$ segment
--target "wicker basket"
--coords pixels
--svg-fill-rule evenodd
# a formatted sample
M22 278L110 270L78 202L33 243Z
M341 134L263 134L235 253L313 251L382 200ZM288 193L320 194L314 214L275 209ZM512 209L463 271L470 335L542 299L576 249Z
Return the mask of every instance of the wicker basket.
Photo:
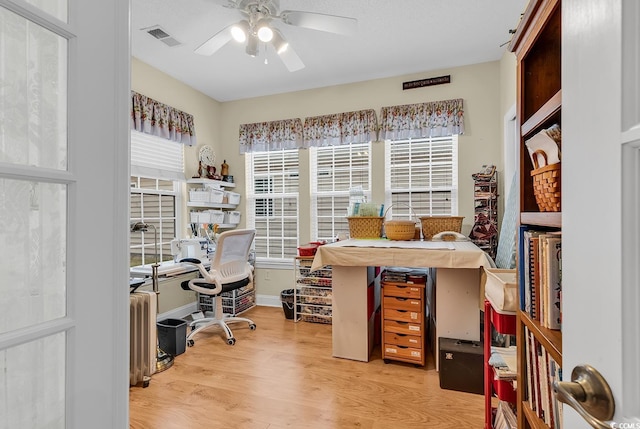
M416 229L416 224L414 221L406 220L391 220L384 222L384 227L385 233L387 238L391 240L399 240L403 241L415 239Z
M533 190L538 207L541 212L557 212L561 211L561 163L552 164L539 167L537 154L541 155L544 159L546 164L547 159L545 151L537 150L532 155L534 165L534 169L530 173L533 180Z
M384 220L384 217L378 216L352 216L348 218L350 238L380 238L382 234L382 228Z
M422 228L423 238L426 240L430 240L433 235L446 231L461 232L462 220L465 218L461 216L428 216L420 218Z
M384 220L384 229L386 237L391 240L405 241L416 238L416 221L410 220ZM414 216L416 216L414 211L410 206L406 205L410 209ZM386 214L392 206L390 206L385 212L385 217L386 219Z

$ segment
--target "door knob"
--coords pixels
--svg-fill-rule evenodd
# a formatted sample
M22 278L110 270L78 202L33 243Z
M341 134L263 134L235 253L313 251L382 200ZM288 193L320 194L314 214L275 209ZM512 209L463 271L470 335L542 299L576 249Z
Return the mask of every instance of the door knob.
M553 386L557 399L575 409L581 417L589 423L593 428L600 429L610 429L611 425L604 422L613 418L615 407L615 403L612 392L608 384L602 375L594 368L588 365L581 365L575 367L572 372L571 378L572 382L554 381Z

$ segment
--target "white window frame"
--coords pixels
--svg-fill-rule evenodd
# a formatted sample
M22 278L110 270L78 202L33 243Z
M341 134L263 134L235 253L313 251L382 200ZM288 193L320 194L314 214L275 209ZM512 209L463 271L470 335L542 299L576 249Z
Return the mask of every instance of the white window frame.
M245 153L246 203L246 226L257 230L254 246L256 250L256 267L291 268L293 256L297 255L297 248L299 244L299 166L300 155L298 149L285 149L274 151ZM285 223L295 222L295 232L293 236L272 235L269 229L269 219L263 219L273 217L279 202L283 204L285 200L295 200L295 210L286 214L279 215L280 225L284 230ZM269 203L267 216L258 216L256 202L265 198L267 196ZM268 173L256 173L255 168L256 159L260 162L266 162ZM286 158L295 155L294 168L283 169L278 166L287 163ZM261 192L256 187L257 180L268 180L266 192ZM298 184L289 189L290 180L295 174ZM267 248L267 255L260 254L260 248ZM271 159L273 157L275 169L270 171ZM272 256L269 249L275 249ZM265 221L267 228L263 228Z
M130 190L133 203L133 196L142 194L140 212L140 216L131 216L130 222L138 222L151 223L157 227L159 262L171 260L170 243L179 233L182 223L181 208L185 199L182 193L183 187L181 183L185 181L184 170L184 144L175 142L153 135L131 130L131 179ZM148 232L132 232L130 236L130 251L142 249L142 265L155 263L155 239L152 227ZM145 211L144 200L150 198L161 198L167 196L174 198L173 216L165 216L158 200L160 211L155 215L148 215L149 210ZM163 224L168 220L173 220L175 234L169 234L164 231ZM171 190L162 182L172 182ZM153 185L141 186L142 181ZM149 258L145 255L153 255Z
M372 150L371 142L345 145L318 147L310 147L311 223L311 231L312 241L336 239L340 233L348 234L349 230L346 218L348 213L348 202L351 188L362 186L362 190L367 201L371 201L372 176L371 172ZM348 153L349 167L346 172L343 167L339 177L333 174L334 170L328 172L326 167L319 166L319 157L331 156L334 160L336 156L343 156ZM332 204L330 208L332 214L331 219L327 217L322 218L319 214L319 199L324 197L338 198L346 203L342 205ZM331 232L327 235L320 236L320 230L325 228L320 228L320 223L329 221ZM354 154L363 155L363 151L367 161L363 163L354 158ZM340 183L340 179L345 179L345 172L348 176L348 183ZM324 189L320 189L319 183L321 176L324 183ZM361 174L366 174L364 181ZM330 181L325 179L330 174ZM331 189L326 190L328 184Z
M458 135L453 136L391 140L385 140L385 206L390 209L388 216L392 216L396 219L409 219L413 216L444 215L457 215L459 190L458 179L459 162L458 155ZM418 200L418 196L431 195L440 192L450 192L449 211L434 206L434 199L429 198L428 202ZM393 168L402 168L407 171L406 186L398 186L393 179ZM408 158L408 162L394 163L394 146L397 151L403 150L403 155ZM394 194L408 194L408 204L395 203ZM419 156L421 152L436 156L428 161ZM446 170L450 166L450 176L446 178ZM451 145L449 152L445 146L449 141ZM416 156L412 152L412 146L416 148ZM445 177L436 177L441 175L445 170Z

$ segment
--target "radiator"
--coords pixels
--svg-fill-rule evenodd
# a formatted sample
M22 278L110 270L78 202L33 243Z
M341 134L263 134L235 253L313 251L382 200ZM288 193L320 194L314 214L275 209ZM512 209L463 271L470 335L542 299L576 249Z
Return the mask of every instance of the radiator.
M135 385L143 381L145 388L148 384L149 378L155 371L156 367L156 356L157 340L156 319L157 315L156 304L156 295L152 292L141 291L130 294L130 385Z

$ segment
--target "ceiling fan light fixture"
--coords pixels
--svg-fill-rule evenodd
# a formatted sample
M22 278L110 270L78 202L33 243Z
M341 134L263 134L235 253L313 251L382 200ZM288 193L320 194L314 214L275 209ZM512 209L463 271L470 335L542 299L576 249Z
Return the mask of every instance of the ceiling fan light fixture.
M261 41L266 43L271 41L274 35L273 31L269 26L267 22L263 22L265 23L259 23L257 27L257 35L260 40Z
M246 51L246 53L252 57L256 57L258 53L258 37L254 35L249 35L245 51Z
M231 34L234 40L240 43L244 43L247 39L247 35L249 28L249 24L245 19L237 24L231 27Z
M288 48L289 44L278 30L274 30L273 33L273 37L271 41L271 42L274 47L274 48L279 55L285 52Z

